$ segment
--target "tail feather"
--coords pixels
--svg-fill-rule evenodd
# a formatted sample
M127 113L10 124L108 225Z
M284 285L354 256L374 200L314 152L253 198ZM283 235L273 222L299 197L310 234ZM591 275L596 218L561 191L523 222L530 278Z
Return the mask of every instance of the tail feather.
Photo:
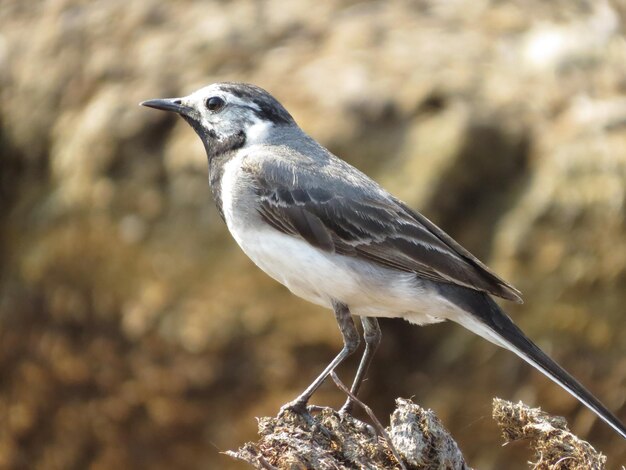
M601 402L579 382L546 354L524 334L488 295L479 292L467 290L459 291L455 289L454 295L448 295L452 292L446 292L448 298L471 314L455 320L475 333L496 344L510 350L544 374L572 395L626 439L626 426Z

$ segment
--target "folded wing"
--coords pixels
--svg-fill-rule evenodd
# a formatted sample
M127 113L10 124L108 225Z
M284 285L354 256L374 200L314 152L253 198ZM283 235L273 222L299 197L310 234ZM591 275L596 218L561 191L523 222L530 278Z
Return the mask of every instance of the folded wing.
M361 191L356 182L319 180L319 176L299 177L298 186L278 168L270 168L261 173L267 177L254 177L254 185L260 200L259 212L265 222L283 233L302 238L319 249L368 261L392 269L413 273L429 280L460 285L521 303L520 292L500 278L476 258L425 217L409 208L403 203L382 191Z

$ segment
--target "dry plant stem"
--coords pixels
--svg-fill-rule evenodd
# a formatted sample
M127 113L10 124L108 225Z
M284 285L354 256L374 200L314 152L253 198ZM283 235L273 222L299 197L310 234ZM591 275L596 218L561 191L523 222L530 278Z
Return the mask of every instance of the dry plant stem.
M264 470L279 470L279 469L268 462L267 461L263 455L261 455L253 449L250 449L250 453L253 455L254 459L258 464L258 468L260 468ZM225 453L228 455L228 452Z
M259 456L258 459L259 462L262 467L267 470L278 470L275 466L271 465L263 456Z
M393 443L382 425L373 412L370 407L365 404L354 395L339 378L333 370L330 375L333 380L340 390L341 390L351 399L363 409L373 422L376 429L384 438L395 459L396 459L402 470L407 470Z

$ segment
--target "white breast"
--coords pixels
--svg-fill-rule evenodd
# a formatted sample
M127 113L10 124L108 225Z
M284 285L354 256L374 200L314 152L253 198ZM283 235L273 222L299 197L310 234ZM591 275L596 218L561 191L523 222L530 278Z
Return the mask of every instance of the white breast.
M252 192L247 192L241 183L245 177L241 169L241 164L246 152L239 152L239 154L225 165L222 181L222 199L224 218L231 233L241 248L252 261L270 276L287 287L295 294L317 304L330 307L330 297L324 292L323 281L324 276L332 267L332 263L319 251L303 241L275 230L263 221L247 198L255 197Z

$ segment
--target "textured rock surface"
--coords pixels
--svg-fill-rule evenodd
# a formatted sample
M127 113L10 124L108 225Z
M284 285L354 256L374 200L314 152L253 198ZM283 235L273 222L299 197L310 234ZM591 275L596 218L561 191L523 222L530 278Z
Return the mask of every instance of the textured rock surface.
M306 418L288 411L275 418L262 418L259 423L259 441L255 443L249 442L236 452L227 452L231 456L244 461L259 469L273 469L311 468L320 470L377 469L432 469L469 470L455 441L432 411L424 409L408 400L399 399L386 432L390 441L375 432L371 427L348 415L342 415L328 408L323 408L320 412ZM401 462L395 459L391 447L392 445Z
M293 297L251 266L229 238L210 201L202 145L182 121L136 106L143 99L182 94L208 82L226 79L252 81L273 91L308 132L437 222L524 292L526 304L508 308L528 333L626 420L626 344L623 340L626 298L626 133L624 9L622 2L543 1L296 1L171 2L143 1L3 0L0 10L0 418L0 467L27 468L201 468L232 465L219 451L254 436L254 416L265 416L296 395L334 354L340 342L332 316ZM382 416L391 413L395 396L412 396L437 413L459 442L470 464L478 468L523 468L528 455L514 445L500 450L497 429L486 420L489 399L495 395L525 401L569 418L573 431L606 453L609 465L626 461L623 442L568 396L516 358L452 326L440 325L419 329L400 322L384 322L384 341L362 396ZM343 397L327 386L315 397L319 402L339 405Z
M432 468L469 469L457 444L441 422L432 410L426 410L406 399L396 399L396 408L391 416L390 425L387 432L393 444L405 462L410 466L418 468Z
M228 455L262 470L304 468L345 470L355 468L363 469L448 470L470 470L457 444L432 410L426 410L407 399L397 399L395 409L390 419L390 425L384 432L380 426L378 433L370 426L348 415L341 415L328 407L318 410L312 415L303 416L287 411L274 418L261 418L259 422L259 441L247 443L236 451L227 451ZM566 421L561 417L551 416L537 408L531 408L523 404L493 398L493 417L500 428L507 444L519 441L528 441L535 452L535 461L528 464L535 470L604 470L607 457L568 430Z

